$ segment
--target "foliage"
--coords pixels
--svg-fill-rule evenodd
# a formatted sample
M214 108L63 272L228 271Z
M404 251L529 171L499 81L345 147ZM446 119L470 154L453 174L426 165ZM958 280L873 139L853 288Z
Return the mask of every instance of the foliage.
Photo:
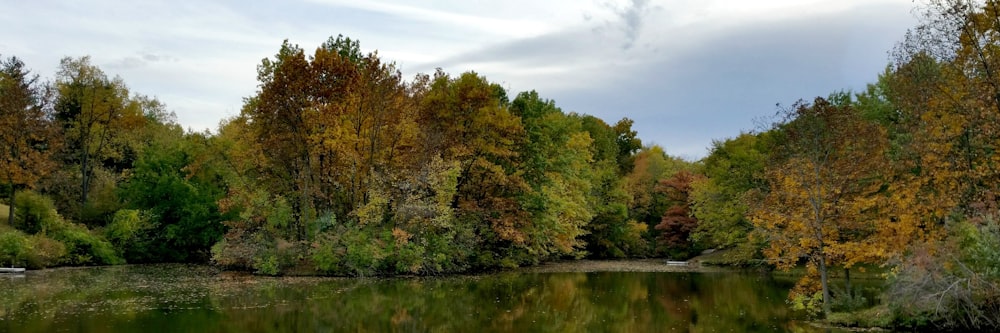
M5 229L0 229L0 265L8 266L23 265L29 255L33 250L27 236L22 232L18 230Z
M90 265L107 265L124 264L125 262L115 251L113 245L102 237L89 230L85 226L78 224L63 222L58 229L52 232L52 239L56 240L64 244L66 251L66 255L62 260L61 264L73 266Z
M55 84L58 95L55 102L55 119L62 129L65 145L59 156L65 169L77 169L76 198L71 198L78 208L69 210L75 214L71 216L89 224L106 223L115 209L103 209L89 205L94 191L96 170L104 169L110 174L116 174L129 168L140 149L135 130L142 127L145 123L144 108L160 105L141 98L134 98L121 78L110 79L100 68L90 63L90 57L74 58L67 57L61 60ZM98 208L89 214L86 210Z
M60 223L62 223L61 218L56 211L53 201L49 198L32 191L21 191L16 194L14 202L15 209L21 213L17 214L12 222L12 226L28 234L44 233L47 231L57 228Z
M691 203L691 215L698 220L698 225L691 235L691 240L696 244L711 248L734 248L726 252L734 262L748 264L757 257L757 253L762 246L751 241L750 235L753 231L753 226L747 216L752 198L750 194L767 188L766 182L763 176L769 152L769 142L774 132L769 131L761 133L746 133L724 141L715 141L709 154L702 162L705 179L694 181L691 185L690 199Z
M990 217L980 222L960 221L952 225L949 238L931 247L913 247L912 253L894 276L889 293L889 306L899 320L899 325L921 327L932 326L943 329L959 329L988 330L1000 328L1000 321L996 315L1000 309L1000 267L1000 224L994 218Z
M690 240L691 233L697 228L698 220L691 215L690 194L692 190L692 184L699 180L701 176L685 170L681 170L668 179L660 180L659 189L673 205L663 213L662 220L655 228L661 231L658 240L661 246L665 247L669 257L684 259L690 258L699 251Z
M886 246L901 246L883 242L876 237L880 228L877 222L879 217L869 215L880 210L883 185L881 172L886 170L885 149L887 139L883 130L874 124L864 121L850 105L839 100L834 95L832 102L818 97L812 105L799 104L788 114L789 120L777 126L783 145L769 164L765 174L770 187L761 197L750 213L751 222L765 234L770 245L763 252L777 267L787 269L803 258L808 259L808 268L818 270L823 298L824 314L829 314L831 299L827 278L829 266L840 265L849 268L857 263L877 260L896 252Z
M31 250L27 257L26 268L33 269L39 269L61 265L63 259L67 256L68 252L65 244L44 234L30 235L28 240L31 247Z
M49 172L54 166L51 156L53 151L58 147L58 139L55 126L51 123L51 110L48 106L49 98L49 90L40 83L38 75L31 75L21 60L15 57L0 60L0 179L5 185L7 197L13 201L16 189L20 187L33 188L38 180ZM8 220L16 220L16 205L9 205Z
M661 146L644 147L636 153L632 162L633 168L625 177L626 189L629 194L629 215L634 219L652 225L658 224L664 213L676 203L660 189L662 181L672 177L683 170L690 171L693 167L692 163L667 155Z
M593 158L590 148L593 141L587 132L583 131L581 119L566 115L556 108L554 102L540 99L537 93L533 91L520 94L512 101L511 112L520 116L525 128L526 138L522 140L519 157L523 162L522 168L525 180L530 186L520 197L521 204L532 216L532 222L528 230L530 242L527 246L536 257L557 256L579 256L584 245L580 237L586 233L584 226L594 217L586 196L591 192L593 172L589 168Z
M142 226L131 225L129 230L134 233L129 241L133 245L126 258L131 262L151 262L166 261L170 262L199 261L208 261L210 247L221 239L224 229L221 222L224 218L216 203L226 193L221 184L221 177L214 168L220 166L207 155L212 154L201 134L182 134L178 126L165 124L164 131L157 136L136 162L130 180L118 188L127 207L144 211L143 221L139 222Z
M112 244L118 255L130 262L136 263L142 261L134 259L147 255L148 240L145 238L147 234L152 232L154 225L151 220L151 216L146 212L130 209L124 209L116 212L111 223L104 228L104 235L108 241Z
M882 328L892 328L895 319L891 311L885 305L881 305L866 309L850 312L836 312L832 313L826 318L825 322L838 327Z
M592 183L589 204L593 211L593 217L586 227L587 234L583 237L587 245L586 249L591 256L602 258L621 258L631 256L647 256L651 254L651 247L647 239L649 227L648 223L634 220L629 213L629 200L637 195L639 191L653 188L634 187L630 193L627 179L622 176L628 172L619 165L619 154L624 150L632 149L637 142L633 140L619 140L620 132L631 132L631 128L625 128L624 124L632 124L628 119L620 120L617 127L612 127L602 120L592 116L581 116L582 129L588 133L592 140L593 161L590 166L592 173ZM644 175L649 173L633 171L632 175ZM628 170L635 170L634 165ZM625 147L618 146L625 143ZM650 184L655 187L655 183Z

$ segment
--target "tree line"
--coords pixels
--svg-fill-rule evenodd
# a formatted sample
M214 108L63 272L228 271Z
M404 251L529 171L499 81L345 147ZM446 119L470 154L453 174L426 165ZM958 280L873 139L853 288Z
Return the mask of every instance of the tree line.
M55 80L46 84L15 57L5 58L2 68L3 186L9 205L9 223L1 229L4 263L40 267L71 265L162 262L210 262L224 267L273 274L316 273L342 275L435 274L521 266L561 258L687 255L687 250L664 243L655 227L668 206L680 201L660 188L659 181L681 170L694 170L696 164L669 156L658 146L643 146L627 117L611 125L596 117L566 112L532 90L510 98L504 88L471 71L456 76L440 71L405 80L395 64L382 60L377 53L362 53L359 42L339 35L310 52L286 41L275 56L263 60L258 67L258 90L246 99L239 115L222 121L216 133L184 131L158 99L131 92L121 77L110 77L87 57L62 59Z

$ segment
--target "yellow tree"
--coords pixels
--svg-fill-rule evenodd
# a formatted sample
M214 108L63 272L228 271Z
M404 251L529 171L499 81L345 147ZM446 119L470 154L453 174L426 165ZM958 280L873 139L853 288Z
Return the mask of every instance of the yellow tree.
M818 272L824 312L829 314L830 302L828 271L832 265L842 265L847 269L857 262L868 261L873 253L869 246L876 231L876 220L883 185L882 174L886 167L885 150L887 143L884 131L875 124L864 121L845 100L835 104L818 97L812 105L799 103L787 114L788 120L777 126L783 144L776 149L777 156L766 169L765 174L770 187L751 210L749 219L767 238L769 244L763 253L779 268L787 269L805 258L809 269ZM809 275L800 280L800 286L814 285ZM814 292L814 290L794 290L792 297L797 297L796 291Z
M46 107L47 98L45 88L39 85L37 75L32 76L19 58L11 57L0 62L0 171L9 189L10 204L8 221L12 224L15 219L15 209L13 201L15 191L18 186L32 187L38 179L46 174L54 165L51 158L55 143L55 127L52 122L51 109Z
M1000 139L1000 50L1000 36L996 33L1000 28L1000 2L992 0L981 1L965 0L927 0L922 8L924 16L919 27L907 33L906 38L895 50L896 66L890 80L891 96L905 118L903 124L912 137L908 145L921 176L913 182L926 195L933 195L935 216L941 220L948 214L955 212L968 215L982 214L984 208L996 210L995 198L1000 188L1000 156L997 152Z
M526 191L527 185L519 173L515 172L518 154L516 143L523 138L524 128L519 117L510 112L507 105L506 92L498 85L489 83L485 78L473 72L468 72L453 78L439 70L430 81L421 103L419 122L424 129L425 145L424 151L440 153L446 161L458 161L461 167L456 204L459 219L471 224L475 224L481 235L481 241L501 247L505 245L524 246L529 240L526 233L528 217L517 201L515 196ZM477 225L481 221L488 225Z
M420 169L412 160L420 153L416 144L421 134L417 125L417 107L395 64L382 62L377 53L361 54L359 42L339 35L327 41L308 57L301 48L286 41L273 59L264 59L258 70L259 92L247 100L241 116L255 141L250 147L259 150L260 160L255 162L266 185L273 193L289 199L292 206L291 236L301 239L307 235L307 226L321 214L345 217L368 204L370 195L387 191L390 186L377 182L395 177L399 168Z
M307 119L315 129L311 132L310 146L320 163L321 179L337 180L323 183L325 192L330 193L338 190L345 193L338 198L344 206L355 209L368 203L368 195L378 178L388 178L400 168L417 169L412 163L407 163L415 152L419 131L416 125L416 107L408 93L400 72L394 64L382 62L377 53L361 54L357 41L340 36L331 39L318 49L312 59L312 74L316 91L312 108Z
M63 126L66 144L66 162L71 165L78 165L80 170L80 205L86 207L94 180L95 170L108 164L125 166L131 164L127 155L135 142L131 142L130 134L145 123L142 101L131 98L129 91L122 79L118 78L110 79L100 68L91 64L89 57L75 58L62 58L56 81L56 88L59 94L55 107L55 117Z

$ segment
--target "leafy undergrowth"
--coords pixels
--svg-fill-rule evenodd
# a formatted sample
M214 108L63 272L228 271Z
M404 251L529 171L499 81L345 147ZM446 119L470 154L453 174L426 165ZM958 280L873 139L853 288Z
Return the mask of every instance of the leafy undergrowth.
M697 261L703 265L714 266L742 266L743 262L735 258L734 257L732 249L725 249L703 254L691 259L693 261Z
M837 327L856 328L888 328L892 327L893 321L893 317L892 313L886 305L879 305L871 308L850 312L835 312L830 314L825 321L826 324Z

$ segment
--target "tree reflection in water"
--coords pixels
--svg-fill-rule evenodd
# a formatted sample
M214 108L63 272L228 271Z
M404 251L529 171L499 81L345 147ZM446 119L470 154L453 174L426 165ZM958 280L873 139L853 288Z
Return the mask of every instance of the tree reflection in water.
M218 271L208 266L153 265L50 270L30 273L25 277L0 279L0 331L11 332L309 332L324 331L395 332L648 332L806 332L819 330L797 321L796 315L784 304L790 283L776 280L767 275L744 273L652 273L628 272L581 273L503 273L488 275L421 278L363 279L323 278L273 278Z

